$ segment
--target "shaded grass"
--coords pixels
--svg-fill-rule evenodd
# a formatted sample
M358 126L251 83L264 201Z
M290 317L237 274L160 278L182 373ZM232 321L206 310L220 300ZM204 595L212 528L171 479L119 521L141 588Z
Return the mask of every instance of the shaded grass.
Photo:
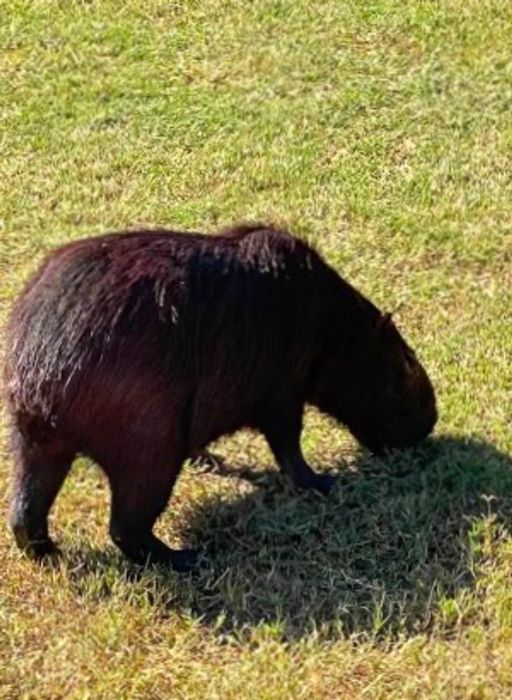
M190 610L218 633L249 639L254 626L269 625L286 641L313 634L322 639L350 635L359 642L390 640L404 634L437 631L444 637L478 613L473 595L478 584L477 570L494 543L508 530L512 504L512 460L483 443L445 438L430 441L422 450L396 454L384 460L370 460L362 454L340 473L336 492L329 498L299 494L284 488L280 476L247 466L223 466L201 474L204 492L183 521L182 536L203 547L203 571L184 586L164 570L155 576L149 598L164 616L179 607ZM70 579L80 595L112 564L112 557L95 549L85 552L71 552ZM114 556L120 574L137 581L140 571ZM104 580L97 597L109 596L109 586ZM224 487L218 477L243 480Z
M339 472L339 487L329 500L296 494L280 481L262 439L243 433L215 446L227 461L220 475L187 467L158 530L171 543L189 542L203 547L207 564L195 580L157 569L135 570L114 551L105 534L109 496L101 475L84 460L77 465L57 502L52 524L63 544L64 558L53 567L36 567L18 556L5 529L0 534L3 574L0 580L0 697L342 698L347 697L503 698L511 693L510 507L512 296L511 144L512 66L509 50L512 14L509 2L489 1L307 3L270 0L252 2L76 2L1 0L0 312L2 316L25 276L51 246L81 235L143 223L207 230L238 219L261 218L284 224L313 242L332 264L385 309L404 303L397 318L434 378L441 407L437 438L422 450L378 460L362 454L344 431L310 411L303 446L315 466ZM0 501L7 507L9 459L0 452Z

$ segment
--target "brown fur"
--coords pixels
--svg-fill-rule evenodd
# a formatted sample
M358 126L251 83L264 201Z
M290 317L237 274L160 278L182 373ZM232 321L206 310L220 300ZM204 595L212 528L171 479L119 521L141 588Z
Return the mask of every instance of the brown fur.
M413 444L429 433L436 420L435 397L428 376L389 318L335 273L310 246L286 233L260 225L247 225L212 236L164 231L143 231L108 234L71 243L52 252L18 297L8 323L5 368L6 398L12 421L12 450L15 466L11 522L18 544L39 556L54 549L47 530L47 514L77 452L93 457L107 473L112 492L111 535L120 548L135 561L156 560L186 569L192 562L191 553L171 551L151 533L154 522L165 507L184 460L220 436L246 426L264 433L279 463L299 486L327 492L332 478L314 474L299 451L303 408L308 401L344 423L362 443L373 449Z

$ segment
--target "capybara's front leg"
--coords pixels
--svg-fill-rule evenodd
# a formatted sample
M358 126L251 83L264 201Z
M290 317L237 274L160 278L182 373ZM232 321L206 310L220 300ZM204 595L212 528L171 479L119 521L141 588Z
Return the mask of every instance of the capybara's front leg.
M298 488L315 490L325 495L329 493L336 480L333 476L316 473L309 465L303 456L300 444L300 436L302 428L302 405L287 404L283 404L266 407L260 420L260 428L266 438L280 468L293 482Z
M137 466L131 469L117 468L105 470L109 476L112 493L110 532L113 541L126 556L136 563L143 565L148 563L169 566L180 572L185 572L194 568L197 562L197 554L193 549L176 550L172 549L154 535L152 531L155 521L166 507L178 470L162 464L152 468Z
M18 547L34 558L39 558L56 552L57 548L49 536L47 517L53 502L68 472L74 455L55 441L51 441L41 444L27 441L15 427L11 436L14 461L13 488L10 513L10 524Z

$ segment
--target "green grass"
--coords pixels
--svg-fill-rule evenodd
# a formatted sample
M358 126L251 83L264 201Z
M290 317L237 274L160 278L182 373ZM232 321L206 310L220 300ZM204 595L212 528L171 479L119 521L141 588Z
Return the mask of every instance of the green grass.
M22 282L50 247L76 237L139 224L206 230L241 219L262 219L284 224L313 243L339 271L386 310L402 305L398 323L427 366L437 387L441 417L434 440L420 450L378 459L362 453L346 431L309 411L303 447L314 466L339 471L339 485L329 499L296 493L280 480L262 438L242 433L215 446L228 465L217 472L187 466L158 531L170 542L202 546L210 564L194 579L158 569L135 570L115 551L106 534L109 492L99 472L84 460L77 464L57 502L52 523L66 553L59 565L39 567L19 556L5 527L0 530L0 698L162 698L185 699L512 698L512 369L512 58L512 5L506 0L384 0L310 3L302 0L102 1L0 0L0 156L0 313L2 318ZM7 511L10 460L4 445L0 452L0 500Z

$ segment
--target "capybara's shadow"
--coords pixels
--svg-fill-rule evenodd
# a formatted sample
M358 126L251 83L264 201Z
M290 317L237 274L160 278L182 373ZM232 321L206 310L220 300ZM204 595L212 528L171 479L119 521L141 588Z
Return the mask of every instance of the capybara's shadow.
M328 637L356 633L363 636L409 634L428 630L439 621L440 602L474 586L478 572L483 520L507 527L512 513L512 459L484 442L472 439L436 438L415 450L393 453L384 458L373 458L362 452L351 469L341 469L334 493L329 498L295 492L284 487L277 474L243 470L242 476L253 481L255 486L239 496L204 500L193 512L185 533L202 546L209 565L194 578L179 579L158 569L144 573L162 593L168 591L169 606L182 606L222 632L240 632L264 622L273 624L290 640L316 629Z

